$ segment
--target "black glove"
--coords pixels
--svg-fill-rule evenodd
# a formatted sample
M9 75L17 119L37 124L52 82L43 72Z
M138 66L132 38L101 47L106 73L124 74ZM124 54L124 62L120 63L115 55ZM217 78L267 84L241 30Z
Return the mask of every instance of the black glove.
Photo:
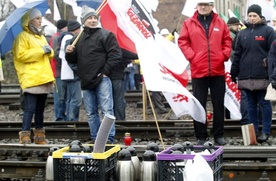
M50 53L51 53L52 48L48 45L46 45L42 47L45 54Z
M174 36L174 33L177 32L176 27L172 32L171 34Z
M231 75L232 83L233 81L236 85L237 83L237 77L233 75Z
M276 88L276 80L272 80L271 83L272 86L275 90Z

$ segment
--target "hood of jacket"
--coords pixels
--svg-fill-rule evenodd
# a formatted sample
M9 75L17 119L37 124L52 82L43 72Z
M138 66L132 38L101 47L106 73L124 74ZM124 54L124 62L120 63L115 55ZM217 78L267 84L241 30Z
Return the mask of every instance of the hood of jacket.
M30 11L32 10L30 10L26 13L25 14L21 19L21 25L24 30L28 32L30 32L28 25L29 25L30 17Z

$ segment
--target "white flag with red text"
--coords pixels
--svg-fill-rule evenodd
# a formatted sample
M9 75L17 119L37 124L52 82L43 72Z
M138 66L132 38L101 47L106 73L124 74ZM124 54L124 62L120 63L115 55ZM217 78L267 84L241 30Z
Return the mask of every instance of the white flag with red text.
M225 74L226 90L224 100L224 104L225 106L230 112L231 119L241 119L240 107L240 103L241 95L240 91L237 86L237 84L233 83L230 74L231 62L230 60L226 62L225 63Z
M107 4L101 9L100 13L102 26L115 34L121 47L133 52L137 52L139 57L140 62L145 82L147 89L153 91L162 91L167 99L176 115L179 116L186 114L190 114L195 120L200 122L205 123L206 119L206 114L204 109L189 91L183 86L187 84L188 76L186 73L186 69L189 64L180 50L177 45L169 41L160 35L156 20L152 16L151 12L154 8L153 5L157 3L148 3L151 1L139 0L119 0L107 0Z

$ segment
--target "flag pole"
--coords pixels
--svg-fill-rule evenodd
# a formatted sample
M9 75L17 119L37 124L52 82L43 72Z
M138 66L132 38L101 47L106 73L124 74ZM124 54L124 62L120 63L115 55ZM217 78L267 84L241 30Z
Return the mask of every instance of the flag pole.
M101 5L100 5L96 11L98 13L104 8L107 3L107 0L104 0ZM81 36L81 35L83 31L83 28L81 31L73 42L72 45L75 46Z
M165 150L165 146L163 140L160 130L160 129L156 115L155 110L153 106L153 105L149 91L150 90L147 90L147 94L149 98L150 106L151 106L154 118L157 128L161 143L163 147L163 150Z
M143 81L142 86L142 94L143 108L143 120L146 120L147 119L147 115L146 111L147 107L147 96L146 91L145 84Z
M170 116L172 112L172 109L170 109L168 113L167 113L163 119L164 120L168 119L168 116Z

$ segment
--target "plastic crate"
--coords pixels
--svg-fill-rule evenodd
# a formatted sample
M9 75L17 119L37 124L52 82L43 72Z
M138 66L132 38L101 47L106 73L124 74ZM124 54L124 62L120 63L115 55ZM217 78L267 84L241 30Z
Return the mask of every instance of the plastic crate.
M68 152L70 146L62 148L52 153L53 158L54 178L55 181L97 181L116 181L116 176L115 171L116 173L117 154L120 150L120 145L106 145L105 152L103 153L86 153ZM93 146L94 145L88 145Z
M183 181L183 174L185 166L184 162L180 160L188 160L193 159L195 155L189 154L170 154L171 148L173 147L170 147L158 154L157 153L158 169L158 181ZM222 169L223 161L223 147L221 146L217 146L216 145L215 150L212 154L208 155L202 155L204 158L208 163L212 169L213 171L214 177L214 181L219 181L223 180L223 167ZM205 149L201 146L194 146L194 151L196 152L200 152L204 150Z

